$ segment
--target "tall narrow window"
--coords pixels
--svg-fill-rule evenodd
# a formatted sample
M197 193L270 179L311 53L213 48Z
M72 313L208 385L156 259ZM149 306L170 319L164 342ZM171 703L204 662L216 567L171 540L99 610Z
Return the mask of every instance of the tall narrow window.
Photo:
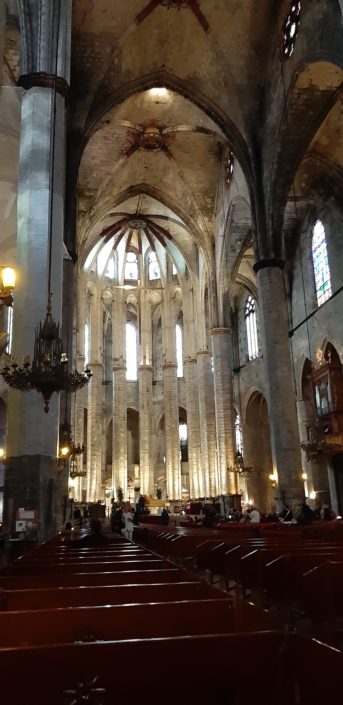
M182 333L182 329L180 324L176 324L176 350L177 372L177 377L183 377L183 348Z
M238 414L236 415L235 424L235 432L236 450L243 455L243 441L241 428L240 415Z
M330 271L328 261L326 241L325 230L322 223L319 219L315 224L313 229L312 246L313 267L314 271L315 283L318 306L322 305L331 295L331 286Z
M86 366L89 362L89 326L86 322L84 330L84 348L85 362Z
M131 280L138 281L138 259L136 253L132 251L128 251L126 255L125 272L125 280Z
M150 251L149 253L148 260L148 278L150 281L153 280L160 279L160 271L157 259L157 255L154 251Z
M6 349L6 353L11 354L12 350L12 344L13 322L13 308L8 306L7 311L7 326L6 330L8 337L8 341Z
M259 352L257 332L256 313L256 303L255 299L251 296L249 296L246 302L245 309L245 319L247 335L248 351L248 355L250 361L258 357Z
M179 422L179 429L180 451L180 458L181 462L187 462L188 460L188 438L187 425L185 422L181 422L180 424Z
M126 326L126 379L135 381L137 378L137 336L136 327L131 323L127 323Z

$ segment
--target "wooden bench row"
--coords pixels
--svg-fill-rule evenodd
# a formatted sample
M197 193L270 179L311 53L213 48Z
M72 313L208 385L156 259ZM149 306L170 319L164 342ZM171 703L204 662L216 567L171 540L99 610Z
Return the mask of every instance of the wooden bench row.
M162 696L165 705L172 705L181 697L186 702L203 701L214 702L218 705L245 705L250 702L259 705L290 705L311 705L322 702L337 702L342 688L342 653L296 634L286 636L282 633L269 631L257 633L197 635L153 639L121 640L110 642L44 646L15 649L11 648L0 651L2 705L58 705L76 702L113 703L136 697L150 705L160 704Z

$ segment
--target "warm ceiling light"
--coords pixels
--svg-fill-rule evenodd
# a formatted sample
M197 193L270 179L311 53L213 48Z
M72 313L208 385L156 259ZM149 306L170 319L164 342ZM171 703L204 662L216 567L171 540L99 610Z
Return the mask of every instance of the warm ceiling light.
M164 87L154 87L150 89L150 95L154 102L159 103L164 103L168 102L169 96L169 90Z
M3 289L11 291L15 288L16 274L14 269L10 267L4 267L1 274L2 280Z

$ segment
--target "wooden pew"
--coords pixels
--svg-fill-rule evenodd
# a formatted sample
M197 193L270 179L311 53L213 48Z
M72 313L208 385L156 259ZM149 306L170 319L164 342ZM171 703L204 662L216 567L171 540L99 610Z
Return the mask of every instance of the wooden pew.
M185 572L178 568L169 567L164 569L138 570L125 570L113 572L107 572L105 571L88 573L84 572L76 573L24 575L8 575L0 578L0 588L9 589L33 589L47 587L82 586L105 585L146 584L153 582L177 582L184 580ZM198 579L187 573L187 580L193 580L198 583Z
M103 586L50 588L19 590L3 590L0 594L0 609L5 610L20 610L49 609L63 607L73 607L124 604L132 603L159 602L211 598L212 599L222 599L224 594L203 582L182 581L177 583L154 583L148 584Z
M32 575L43 574L45 575L57 573L87 573L103 571L104 572L119 572L125 570L144 570L163 569L168 568L171 564L163 560L156 558L151 558L144 560L136 559L128 559L124 561L99 561L93 562L86 559L79 559L76 557L74 561L55 563L37 562L13 563L8 572L13 575Z
M163 696L164 705L175 705L175 699L181 692L184 702L214 702L218 705L245 705L249 702L259 705L275 705L276 693L278 705L295 705L295 682L289 670L283 634L275 632L262 632L247 634L221 634L107 642L0 650L1 687L2 705L60 705L64 703L68 705L73 701L79 684L89 684L96 678L93 687L104 688L103 699L106 704L126 700L138 690L139 702L159 705Z
M35 611L0 611L0 648L16 648L26 646L53 644L61 644L90 641L111 641L121 639L142 639L168 637L193 634L228 633L235 631L239 614L235 615L234 603L228 599L188 600L183 601L117 605L113 606L79 607Z
M325 562L308 571L302 575L302 586L303 608L305 614L311 618L317 634L326 642L334 645L338 645L342 637L343 625L343 607L342 603L343 583L343 562L325 561Z
M294 675L297 685L298 696L300 705L315 705L323 703L340 703L342 698L343 678L343 656L342 652L318 641L298 634L292 634L290 657L290 667Z

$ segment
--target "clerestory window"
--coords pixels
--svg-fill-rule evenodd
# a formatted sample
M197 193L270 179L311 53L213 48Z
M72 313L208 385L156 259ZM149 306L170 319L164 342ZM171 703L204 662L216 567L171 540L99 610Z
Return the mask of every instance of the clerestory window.
M317 220L313 228L312 243L312 254L316 293L318 306L321 306L332 294L331 285L330 270L328 260L326 240L325 230L323 224L320 220Z
M126 325L126 380L137 381L137 333L136 326L129 322Z
M249 360L253 360L258 357L259 353L259 349L257 331L256 308L256 302L253 296L250 295L246 301L245 310L245 320L247 336L248 354Z

